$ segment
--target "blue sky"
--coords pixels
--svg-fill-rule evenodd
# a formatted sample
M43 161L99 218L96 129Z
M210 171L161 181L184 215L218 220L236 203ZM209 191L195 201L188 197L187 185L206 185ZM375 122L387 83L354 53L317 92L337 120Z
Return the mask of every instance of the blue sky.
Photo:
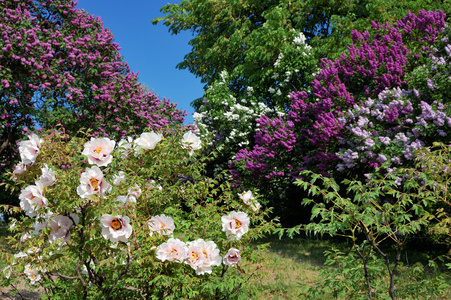
M193 37L191 32L183 32L177 35L171 35L163 24L152 25L151 21L155 18L163 15L160 11L161 7L169 3L173 4L181 1L153 0L79 0L77 8L84 9L89 13L101 17L105 27L111 30L115 38L115 42L123 48L119 51L134 73L139 71L139 81L153 90L161 98L170 98L171 102L177 103L177 108L191 113L186 118L185 123L193 123L192 114L195 110L189 105L191 101L203 95L203 83L187 70L176 69L176 65L183 60L184 55L188 53L191 48L188 43Z

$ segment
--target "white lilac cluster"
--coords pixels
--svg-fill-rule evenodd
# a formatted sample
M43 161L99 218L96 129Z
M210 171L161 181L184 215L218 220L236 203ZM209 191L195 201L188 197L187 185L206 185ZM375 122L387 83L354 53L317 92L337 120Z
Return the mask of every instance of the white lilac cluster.
M389 160L389 164L401 165L403 160L413 160L415 150L425 146L422 136L427 136L429 131L435 132L441 136L446 136L445 126L451 127L451 119L444 111L444 105L435 101L431 104L424 101L419 101L420 112L417 116L409 97L416 97L417 93L397 88L383 91L378 95L378 100L368 99L360 105L354 105L340 121L351 134L351 138L342 139L343 146L337 154L342 163L338 164L337 170L341 171L347 168L352 168L359 163L370 163L380 166ZM392 150L398 148L398 152Z
M297 36L293 39L293 43L296 45L298 50L303 50L307 51L302 53L302 55L306 55L308 54L306 52L309 52L311 51L312 47L304 42L306 42L306 38L304 34L301 31L298 36Z
M215 115L213 110L198 112L194 113L193 116L196 126L198 126L201 132L201 137L205 138L209 133L217 130L217 125L220 124L227 131L218 136L217 136L215 140L210 141L210 145L219 141L222 143L219 150L226 148L230 145L235 144L240 148L248 145L255 130L255 120L259 118L262 114L269 115L276 113L279 114L284 114L268 107L263 103L251 100L241 99L240 101L235 97L230 94L228 99L223 99L221 103L223 114ZM248 93L252 93L253 89L251 86L247 88Z
M188 264L194 269L197 275L210 274L213 266L218 266L222 263L227 266L235 267L241 259L239 250L235 248L230 248L223 258L220 256L220 252L215 242L199 239L185 243L179 239L171 238L159 245L156 250L156 257L163 262L168 261ZM221 218L223 230L228 237L239 239L248 231L250 220L246 213L233 211L228 215ZM172 218L163 215L152 217L148 224L150 231L150 235L156 232L163 235L168 235L172 234L175 226Z
M293 53L286 53L280 52L276 60L273 65L275 69L271 78L275 80L274 85L268 88L268 92L273 95L279 97L283 95L281 88L288 85L292 80L294 75L300 72L300 70L292 67L293 62L292 57ZM306 39L305 35L300 31L293 39L293 44L295 47L294 55L299 56L299 55L306 56L310 54L312 47L306 43ZM283 62L287 60L290 69L284 69L287 65ZM293 31L296 35L296 32L293 28Z

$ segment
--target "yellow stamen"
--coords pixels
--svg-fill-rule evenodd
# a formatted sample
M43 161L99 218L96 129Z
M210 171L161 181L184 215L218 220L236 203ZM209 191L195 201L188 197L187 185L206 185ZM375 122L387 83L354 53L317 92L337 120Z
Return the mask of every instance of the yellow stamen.
M96 191L98 191L99 185L98 186L99 180L95 179L96 178L91 178L90 181L92 188Z
M196 253L192 252L191 257L192 255L192 260L195 260L198 256Z
M241 226L241 222L238 220L234 218L235 222L235 228L240 228Z
M111 224L111 227L116 230L118 230L122 228L122 224L118 219L114 219Z
M208 258L207 252L204 250L202 251L205 258Z
M94 152L97 152L98 155L102 150L102 148L98 147L100 148L95 149Z
M165 226L164 224L161 224L160 229L160 231L164 230Z
M36 274L31 274L31 277L34 279L36 276Z
M177 250L173 249L171 249L169 253L169 255L170 255L175 252L177 254L178 254Z

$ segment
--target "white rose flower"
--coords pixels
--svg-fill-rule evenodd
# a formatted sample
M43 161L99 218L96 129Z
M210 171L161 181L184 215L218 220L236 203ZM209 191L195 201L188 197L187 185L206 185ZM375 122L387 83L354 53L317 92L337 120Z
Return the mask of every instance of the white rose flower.
M183 262L186 257L188 249L185 243L179 239L169 238L168 241L158 246L156 250L156 258L163 262L167 260L170 261L174 261Z
M153 132L150 132L142 133L139 138L137 138L134 142L137 148L137 150L141 149L148 150L152 150L156 147L157 143L161 141L162 139L162 134L158 134L152 131Z
M237 264L241 259L241 257L238 249L234 248L230 248L223 258L223 261L224 265L230 266L233 267L237 265Z
M44 222L40 222L39 223L38 218L35 221L34 225L33 223L33 232L31 232L35 235L38 235L43 229L47 227L47 220L42 221Z
M245 212L238 212L232 211L229 215L221 217L222 225L222 230L226 233L227 237L231 237L238 240L248 231L249 227L250 219Z
M47 199L43 195L43 191L41 187L35 185L31 185L24 188L21 192L19 196L20 204L21 208L24 210L26 215L30 217L35 217L38 209L41 208L47 207L48 203Z
M17 219L12 218L10 222L9 229L12 230L16 227Z
M90 141L84 144L84 149L82 154L87 156L89 164L95 164L100 167L106 166L112 162L113 157L111 154L115 146L116 142L107 138L96 138L98 139L92 137Z
M175 228L174 222L172 218L163 214L161 215L153 216L147 223L148 226L150 231L150 236L152 236L154 232L158 233L162 235L171 235L173 232Z
M80 184L77 188L77 194L82 198L86 199L90 199L93 195L97 195L100 197L104 198L106 193L111 190L112 186L106 182L103 176L103 173L98 166L94 166L90 168L86 168L85 172L81 174L80 180Z
M31 133L33 134L28 135L29 140L24 141L20 142L19 151L22 162L25 165L33 164L35 161L39 153L41 145L42 142L43 144L43 140L37 136L38 135Z
M188 131L183 135L182 142L182 147L185 149L189 149L190 151L190 157L194 152L194 150L198 150L201 149L201 141L199 137L197 135L190 131Z
M130 224L130 219L126 216L116 215L118 216L113 216L109 214L105 214L100 217L100 221L102 228L102 234L104 238L109 240L114 243L119 241L126 242L132 233L132 228Z

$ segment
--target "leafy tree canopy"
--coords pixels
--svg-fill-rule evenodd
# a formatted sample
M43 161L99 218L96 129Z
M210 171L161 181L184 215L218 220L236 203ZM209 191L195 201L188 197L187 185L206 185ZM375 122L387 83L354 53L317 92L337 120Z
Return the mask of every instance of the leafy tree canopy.
M202 0L185 0L178 4L169 4L161 8L164 16L153 20L154 25L162 20L172 34L177 34L183 31L193 31L194 37L189 43L193 48L177 66L181 69L187 69L201 79L207 87L220 78L220 72L224 70L232 75L231 87L238 97L246 94L246 88L250 86L254 88L254 95L272 106L286 107L286 97L276 102L267 88L271 85L272 70L283 48L288 47L300 32L304 34L313 51L316 58L328 57L332 59L337 58L351 42L351 31L355 29L362 31L370 27L371 21L380 22L392 22L405 16L408 11L415 13L422 9L431 10L445 9L445 13L449 14L450 0L438 1L393 1L377 0L373 1L351 0L322 1L314 0L299 1L293 0L220 0L216 1ZM291 89L300 88L311 80L309 74L299 73ZM202 102L198 100L192 103L195 108L199 108Z
M0 1L0 30L2 37L0 41L0 171L14 162L13 158L16 153L16 141L22 139L25 129L37 127L52 128L59 124L64 125L67 130L75 131L82 127L92 128L94 136L103 136L118 137L131 134L137 129L148 127L156 130L170 125L181 124L184 119L184 113L176 109L174 104L159 99L137 82L137 74L131 72L128 66L119 53L119 45L115 43L113 34L104 26L99 17L95 17L82 10L76 8L76 2L67 0L45 0L41 1L21 0L19 1Z

